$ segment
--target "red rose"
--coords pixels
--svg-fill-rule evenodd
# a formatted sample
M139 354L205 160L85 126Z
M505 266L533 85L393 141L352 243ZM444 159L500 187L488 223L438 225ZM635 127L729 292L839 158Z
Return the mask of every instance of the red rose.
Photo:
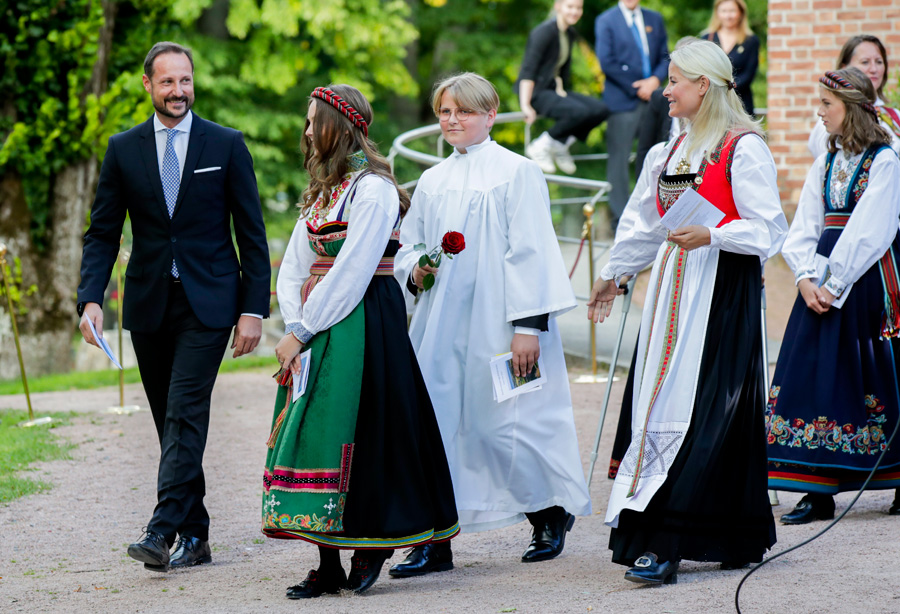
M449 231L444 236L441 243L441 249L446 253L452 255L458 254L465 249L465 242L464 235L461 233L453 231Z

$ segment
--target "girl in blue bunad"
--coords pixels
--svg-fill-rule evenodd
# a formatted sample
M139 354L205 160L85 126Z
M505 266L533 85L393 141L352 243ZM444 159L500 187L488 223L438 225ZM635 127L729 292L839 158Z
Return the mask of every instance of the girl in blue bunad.
M780 518L783 524L801 524L834 517L834 494L859 489L885 448L900 411L895 349L900 330L900 285L897 266L900 262L900 239L897 220L900 215L900 162L889 146L892 137L879 125L875 90L870 79L857 68L848 67L821 77L819 116L829 135L827 152L818 158L808 174L782 254L795 274L799 293L789 321L769 395L767 413L769 488L806 493L793 510ZM891 489L900 486L900 445L888 451L868 489Z

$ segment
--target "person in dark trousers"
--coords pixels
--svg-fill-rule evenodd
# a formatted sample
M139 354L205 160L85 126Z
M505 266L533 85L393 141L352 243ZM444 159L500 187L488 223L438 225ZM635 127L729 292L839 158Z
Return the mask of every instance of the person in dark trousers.
M618 4L598 16L595 23L595 37L596 53L606 78L606 83L603 98L611 113L608 119L606 137L609 156L607 171L608 180L612 185L610 204L611 223L614 228L623 212L630 193L629 158L647 102L667 77L668 63L667 35L662 17L659 13L641 8L639 0L621 0Z
M521 108L526 116L525 122L532 125L538 114L557 120L554 126L526 147L526 155L535 161L545 173L554 173L557 167L566 174L576 173L576 167L568 148L577 140L585 141L592 130L604 121L609 114L607 106L595 98L571 92L571 52L577 36L574 27L583 14L583 0L556 0L554 7L555 17L540 24L530 33L517 84Z
M252 160L241 133L210 122L193 113L193 58L190 50L173 42L156 43L145 58L143 82L156 110L151 119L111 138L104 158L84 244L77 308L85 341L97 345L89 321L101 336L103 328L102 300L117 256L125 216L130 217L134 240L132 256L125 273L124 327L130 331L143 384L149 401L161 449L157 483L157 503L142 539L128 546L128 554L153 572L210 562L209 515L203 503L206 488L202 466L210 413L210 395L233 328L234 357L250 353L260 341L262 317L268 317L271 273L264 225ZM240 256L239 261L232 237L232 225ZM169 555L178 535L177 549Z

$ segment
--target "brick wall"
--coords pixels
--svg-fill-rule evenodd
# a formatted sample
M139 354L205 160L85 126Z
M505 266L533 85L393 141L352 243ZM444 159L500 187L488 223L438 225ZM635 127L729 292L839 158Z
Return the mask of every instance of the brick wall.
M770 147L779 169L779 181L783 205L792 217L807 172L813 160L807 149L807 142L818 103L818 76L825 71L833 69L843 43L851 36L864 33L878 36L887 48L890 70L886 92L896 87L900 66L900 0L771 0L768 6L768 123Z

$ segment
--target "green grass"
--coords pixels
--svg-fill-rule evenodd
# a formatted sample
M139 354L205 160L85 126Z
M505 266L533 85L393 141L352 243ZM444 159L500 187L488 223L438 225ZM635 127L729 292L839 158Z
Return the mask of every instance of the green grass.
M0 410L0 503L4 503L20 497L49 489L51 485L39 480L31 479L23 474L32 462L70 458L68 452L75 447L62 441L52 433L52 429L67 423L70 414L63 412L53 413L54 422L48 425L43 425L27 428L18 428L17 424L28 419L28 412L17 410Z
M108 386L117 386L119 381L119 371L114 369L100 371L84 372L74 372L42 376L28 379L30 393L75 390L85 390ZM226 360L220 365L219 374L251 369L270 368L273 373L278 370L277 362L273 356L252 356ZM0 381L0 395L22 394L24 390L20 379ZM124 379L126 384L141 382L140 375L136 367L124 369Z

